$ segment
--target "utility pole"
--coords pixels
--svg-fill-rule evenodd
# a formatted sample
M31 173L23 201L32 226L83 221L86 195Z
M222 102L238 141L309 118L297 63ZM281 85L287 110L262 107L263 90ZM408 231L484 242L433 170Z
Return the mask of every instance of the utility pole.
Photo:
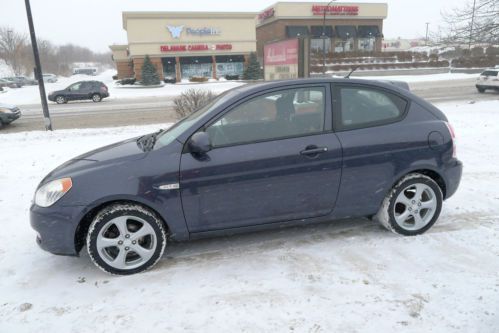
M425 42L425 46L429 45L428 44L428 38L429 24L431 23L427 22L426 23L426 33Z
M337 0L332 0L324 7L323 14L323 19L322 34L321 38L323 39L323 51L322 49L323 57L323 75L325 75L326 71L326 39L327 37L325 33L325 32L326 12L331 4Z
M29 0L25 0L25 3L30 32L31 42L33 50L35 65L35 76L38 81L40 95L43 112L44 117L44 121L45 127L47 131L52 131L52 124L49 112L42 72L41 64L40 62L35 31L32 16L30 4Z
M476 0L474 0L473 3L473 8L471 21L470 30L469 40L469 44L468 46L469 50L471 50L472 36L474 21L475 14L475 10Z

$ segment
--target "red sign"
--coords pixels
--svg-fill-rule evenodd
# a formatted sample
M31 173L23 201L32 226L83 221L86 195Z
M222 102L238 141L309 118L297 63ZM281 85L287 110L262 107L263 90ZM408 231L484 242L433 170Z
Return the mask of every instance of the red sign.
M345 6L339 5L335 6L335 5L330 6L320 5L313 5L312 7L312 11L314 15L324 15L324 11L327 15L341 15L354 16L358 15L359 10L359 6Z
M269 8L271 9L268 9L259 14L258 17L259 21L261 22L265 20L274 16L275 15L275 11L274 8Z
M215 50L232 50L232 44L220 44L212 45L211 48L206 44L190 44L188 45L164 45L160 46L160 50L165 53L170 52L179 52L202 51L209 51L210 49Z
M298 64L298 54L299 46L298 39L285 40L287 41L278 42L270 44L264 46L264 65L289 65Z

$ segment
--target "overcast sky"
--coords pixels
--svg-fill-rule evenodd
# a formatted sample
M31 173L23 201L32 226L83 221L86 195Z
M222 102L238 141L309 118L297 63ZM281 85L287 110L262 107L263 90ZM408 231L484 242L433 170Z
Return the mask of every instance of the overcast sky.
M258 12L276 2L276 0L165 0L87 0L83 1L67 0L31 0L32 9L37 36L51 41L57 44L72 43L90 48L97 52L109 51L108 46L112 44L126 43L126 34L122 27L121 11L249 11ZM385 38L416 38L425 36L425 22L430 22L430 31L436 31L439 24L441 25L441 12L457 6L463 6L467 0L390 0L384 1L374 0L350 1L348 2L388 2L388 16L384 24L384 32ZM24 1L20 0L1 0L0 26L9 26L18 31L28 32Z

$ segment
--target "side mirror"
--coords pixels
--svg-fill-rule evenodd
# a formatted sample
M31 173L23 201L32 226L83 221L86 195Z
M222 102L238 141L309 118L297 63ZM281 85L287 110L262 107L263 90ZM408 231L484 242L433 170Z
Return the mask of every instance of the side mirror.
M202 154L206 153L212 149L211 144L209 136L206 132L196 132L190 139L188 143L188 147L191 153Z

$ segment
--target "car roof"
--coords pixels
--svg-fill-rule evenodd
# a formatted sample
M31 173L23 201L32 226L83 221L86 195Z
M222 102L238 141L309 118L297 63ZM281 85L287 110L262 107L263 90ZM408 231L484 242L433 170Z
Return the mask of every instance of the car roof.
M400 81L375 80L346 78L336 78L332 77L330 78L307 78L297 79L281 80L252 83L236 88L237 91L244 93L249 93L275 88L305 84L322 84L326 83L345 84L352 84L369 85L381 88L392 90L404 95L409 92L407 83Z

